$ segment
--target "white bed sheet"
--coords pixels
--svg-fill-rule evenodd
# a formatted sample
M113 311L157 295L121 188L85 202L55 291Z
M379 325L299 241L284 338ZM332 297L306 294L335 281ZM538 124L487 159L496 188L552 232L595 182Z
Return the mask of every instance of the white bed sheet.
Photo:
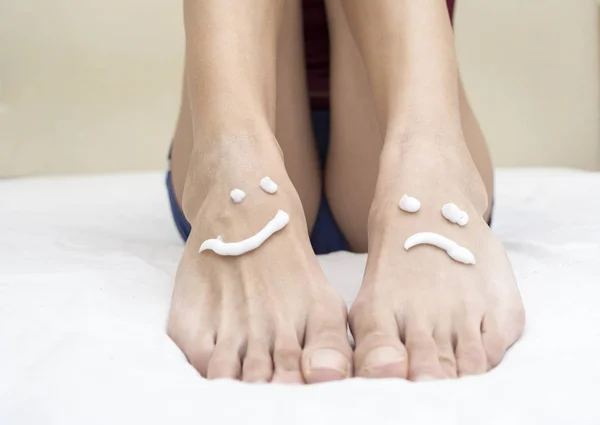
M198 376L164 331L174 273L182 245L171 220L161 174L10 180L0 182L0 424L197 424L201 423L286 424L344 424L348 423L415 424L600 424L600 174L566 170L526 170L499 171L494 228L507 246L526 304L529 319L523 339L509 352L504 362L489 374L452 381L419 383L396 380L371 381L358 379L306 387L247 385L231 381L207 381ZM365 262L365 256L340 253L320 258L328 276L350 304L357 292Z

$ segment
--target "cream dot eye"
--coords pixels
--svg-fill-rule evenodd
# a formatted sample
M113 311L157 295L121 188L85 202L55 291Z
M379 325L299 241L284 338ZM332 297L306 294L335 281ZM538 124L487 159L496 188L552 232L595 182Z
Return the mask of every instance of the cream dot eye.
M266 176L261 179L259 184L263 191L270 194L274 194L278 191L278 186L270 177Z
M445 218L452 223L457 224L462 227L468 223L469 218L468 214L460 209L456 204L452 203L448 203L443 206L441 211L444 218Z
M411 197L406 194L404 194L400 200L399 204L399 208L404 211L410 213L414 213L420 210L421 206L420 202L417 198Z
M238 204L242 202L245 198L246 194L243 190L239 189L235 188L237 189L233 189L230 193L230 198L232 199L233 203Z

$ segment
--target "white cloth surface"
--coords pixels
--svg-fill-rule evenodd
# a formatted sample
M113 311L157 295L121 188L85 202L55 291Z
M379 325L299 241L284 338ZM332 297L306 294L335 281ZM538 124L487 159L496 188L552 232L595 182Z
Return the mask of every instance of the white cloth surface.
M248 385L231 381L206 381L199 376L164 332L175 270L182 245L170 216L162 175L154 174L11 180L0 181L0 424L216 424L221 423L276 424L600 424L600 174L568 170L522 170L502 170L498 173L494 228L508 248L529 316L523 338L508 353L503 363L489 374L452 381L413 383L401 380L353 380L310 386ZM319 258L329 278L350 304L358 291L366 256L339 252Z

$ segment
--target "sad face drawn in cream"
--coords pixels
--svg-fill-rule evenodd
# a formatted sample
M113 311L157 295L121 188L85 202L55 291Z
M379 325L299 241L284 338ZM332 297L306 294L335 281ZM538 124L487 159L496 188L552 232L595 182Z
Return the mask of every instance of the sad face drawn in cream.
M226 256L239 256L256 249L275 233L284 228L289 222L289 216L284 210L278 210L274 218L269 221L264 227L251 237L238 242L224 242L220 235L213 239L209 239L203 242L200 247L199 252L200 253L206 250L211 250L219 255ZM274 195L277 191L278 187L276 183L267 176L260 180L260 187L267 193ZM235 204L242 202L246 196L246 193L239 189L235 189L230 192L230 197Z
M419 232L406 239L404 246L406 251L418 245L427 244L437 247L445 251L449 257L456 261L464 264L475 265L475 256L466 248L461 246L455 242L439 234L431 232ZM447 203L442 208L442 215L449 221L462 227L466 225L468 221L468 215L453 203ZM415 213L420 210L421 204L419 200L405 194L401 199L399 206L403 211L410 213Z

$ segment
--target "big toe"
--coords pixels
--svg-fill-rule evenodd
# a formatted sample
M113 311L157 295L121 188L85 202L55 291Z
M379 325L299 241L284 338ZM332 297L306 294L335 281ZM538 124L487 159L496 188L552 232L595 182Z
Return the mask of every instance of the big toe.
M378 342L363 344L361 346L362 350L358 350L355 359L357 370L357 376L372 378L407 378L407 360L406 351L402 345L398 345L394 343L392 335L379 338L374 338Z
M352 375L352 351L348 338L345 312L341 312L339 315L327 317L311 317L308 322L302 359L303 374L307 383L316 383L343 379Z
M330 348L333 343L322 341L305 352L304 356L306 360L304 361L303 372L307 383L316 383L343 379L350 376L351 366L350 356L345 351L342 347Z
M393 315L378 313L361 315L358 309L359 313L351 313L351 325L356 344L354 355L354 365L357 376L368 378L407 378L408 365L406 349L400 340L397 323Z

